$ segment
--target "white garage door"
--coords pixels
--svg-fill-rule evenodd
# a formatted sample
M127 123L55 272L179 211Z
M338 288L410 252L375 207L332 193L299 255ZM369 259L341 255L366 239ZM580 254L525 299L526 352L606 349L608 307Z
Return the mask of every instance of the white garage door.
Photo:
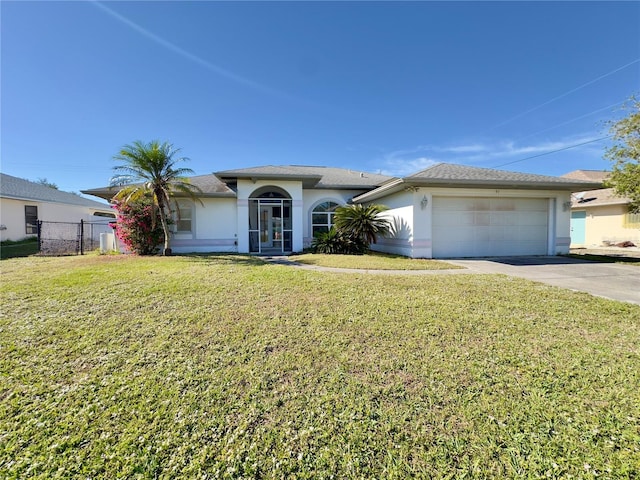
M432 242L434 258L496 256L541 255L547 254L548 227L548 199L518 198L433 197Z

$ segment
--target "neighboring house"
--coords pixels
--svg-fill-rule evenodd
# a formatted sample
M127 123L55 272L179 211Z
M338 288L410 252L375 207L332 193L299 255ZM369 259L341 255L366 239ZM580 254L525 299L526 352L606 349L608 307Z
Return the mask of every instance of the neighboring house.
M600 183L440 163L410 176L401 178L331 167L291 166L267 166L224 171L209 175L191 177L191 182L201 188L203 205L179 198L180 214L176 219L172 247L175 252L229 252L275 254L297 252L310 245L314 235L332 227L335 208L348 203L379 203L389 207L387 214L394 224L394 234L372 246L377 250L419 258L466 257L503 255L553 255L569 252L570 191L596 187ZM109 200L116 191L107 187L82 191Z
M23 179L5 174L0 174L0 240L18 240L37 234L37 224L38 220L53 222L64 222L97 221L104 220L107 216L113 219L115 214L109 205L81 197L75 194L65 192Z
M607 246L629 241L640 246L640 214L629 213L629 198L617 196L612 188L575 191L572 197L571 232L571 247ZM608 177L608 172L604 171L584 170L576 170L561 177L574 180L582 180L603 182Z

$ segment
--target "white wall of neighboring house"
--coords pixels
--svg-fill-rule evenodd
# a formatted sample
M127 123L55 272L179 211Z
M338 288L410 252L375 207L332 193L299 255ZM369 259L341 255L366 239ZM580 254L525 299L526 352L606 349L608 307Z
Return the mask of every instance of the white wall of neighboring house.
M25 205L37 205L37 203L27 203L19 200L7 199L2 199L0 202L0 241L11 240L19 240L31 235L26 235L25 212Z
M70 222L77 223L81 220L89 222L102 221L108 222L107 217L97 217L93 215L96 211L113 214L113 210L107 205L103 209L67 204L38 201L10 199L11 198L2 198L0 201L0 222L6 229L0 228L0 240L20 240L28 236L34 236L26 234L25 206L36 206L38 210L38 220L52 222Z

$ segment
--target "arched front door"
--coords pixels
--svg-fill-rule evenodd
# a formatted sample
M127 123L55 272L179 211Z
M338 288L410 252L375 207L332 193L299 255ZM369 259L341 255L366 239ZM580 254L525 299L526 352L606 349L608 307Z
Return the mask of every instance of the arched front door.
M250 253L273 254L287 253L292 251L292 201L286 191L278 187L271 186L261 188L255 191L249 199L249 249Z

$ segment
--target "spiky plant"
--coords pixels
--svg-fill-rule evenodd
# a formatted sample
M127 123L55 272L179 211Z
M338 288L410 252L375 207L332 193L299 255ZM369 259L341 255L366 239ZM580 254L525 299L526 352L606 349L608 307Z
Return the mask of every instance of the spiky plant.
M334 219L336 228L341 231L345 232L367 244L376 243L377 236L385 236L390 234L392 228L390 220L380 215L389 208L382 205L370 205L354 204L336 208Z
M368 244L355 237L350 236L348 233L338 230L333 226L328 232L320 233L314 238L310 248L314 253L327 254L364 254L368 249Z

